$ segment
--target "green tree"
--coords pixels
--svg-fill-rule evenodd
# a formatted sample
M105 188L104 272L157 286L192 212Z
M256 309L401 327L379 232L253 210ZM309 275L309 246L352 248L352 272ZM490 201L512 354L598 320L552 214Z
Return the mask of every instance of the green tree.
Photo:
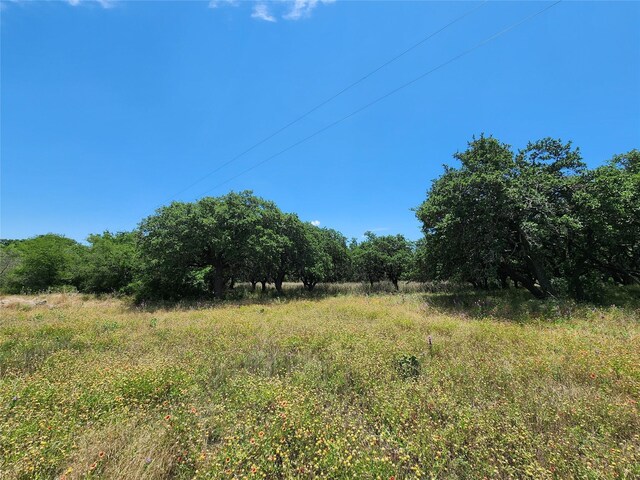
M300 250L302 254L298 274L304 285L309 291L313 290L318 283L326 280L331 275L332 267L332 259L327 250L326 238L325 233L322 229L309 223L304 223L304 238Z
M83 247L73 240L59 235L51 234L42 235L13 244L11 252L14 261L19 262L12 270L7 279L6 289L15 293L21 291L34 292L44 291L48 288L71 284L73 280L72 267L75 263L75 259Z
M512 207L510 211L512 235L509 245L516 250L510 255L503 255L504 262L501 266L512 279L520 279L527 288L538 296L565 294L563 285L570 285L580 281L575 269L581 267L574 261L578 253L572 240L579 235L581 225L574 207L574 197L584 186L586 168L577 149L572 148L571 144L547 138L530 144L516 155L515 162L516 166L511 175L508 192Z
M107 231L102 234L93 234L88 237L89 246L79 255L77 264L74 268L77 284L80 290L95 293L117 292L122 291L133 281L136 267L137 254L136 243L136 235L132 232L122 232L113 234Z
M300 265L299 276L306 288L311 291L319 282L335 282L349 278L351 267L351 261L346 243L346 238L335 230L327 228L321 228L308 223L305 226L305 238L301 249L302 255Z
M625 154L614 156L608 163L589 172L584 187L576 196L577 209L582 227L582 235L575 240L580 253L576 260L583 266L576 274L588 276L588 269L592 268L608 279L623 285L640 282L640 151L633 150Z
M373 287L373 283L381 280L386 277L394 286L397 291L399 280L410 271L413 260L413 246L403 235L376 236L373 232L365 232L366 239L362 243L355 245L353 250L354 266L361 279L366 279Z
M554 279L567 279L573 276L569 240L580 230L580 223L573 208L573 195L582 187L584 167L578 150L558 140L546 139L530 144L523 150L514 155L509 146L501 143L491 137L482 136L470 142L467 151L453 155L461 164L460 168L445 167L445 173L434 182L426 200L417 210L417 217L422 221L428 261L436 278L469 281L477 286L488 287L491 282L499 278L505 286L508 279L521 283L538 298L557 294Z
M420 282L426 282L434 279L436 276L430 260L429 253L424 237L415 242L410 270L408 273L408 277L412 280Z
M446 166L444 174L433 183L427 199L417 210L417 215L423 224L425 256L425 263L431 267L430 276L434 279L450 279L458 281L468 281L479 287L485 279L495 277L497 268L497 259L506 248L508 232L507 219L503 217L508 200L505 190L503 172L509 169L513 162L513 155L508 145L503 144L492 138L483 137L470 143L468 150L453 156L463 164L461 170Z
M271 224L273 243L271 249L274 253L269 264L268 274L278 292L282 293L283 284L286 278L292 275L297 276L303 264L305 254L308 240L306 236L305 226L295 214L285 213L278 217L275 223Z
M365 232L365 241L358 243L354 241L351 246L352 258L356 279L368 281L372 287L375 282L380 282L384 277L385 273L383 253L375 247L374 241L376 237L374 233L370 232Z
M175 202L159 210L140 224L139 242L143 268L143 292L147 295L156 292L163 296L173 296L211 294L221 299L231 279L240 276L247 267L246 260L254 254L255 248L264 238L262 232L275 218L279 218L279 211L274 203L255 196L249 191L238 193L230 193L221 197L206 197L194 203Z
M413 244L402 235L387 235L374 238L374 246L381 254L384 272L387 279L392 282L397 291L399 287L398 282L410 270L413 259Z
M323 252L330 258L330 265L323 280L325 282L335 282L344 281L350 278L351 272L351 259L347 245L346 237L336 230L328 228L321 228L320 233Z
M10 288L12 276L20 263L20 255L18 250L16 247L15 242L9 241L2 241L0 244L0 290L4 291Z
M277 291L281 293L285 279L291 275L297 275L300 269L306 243L304 225L295 214L284 213L277 209L265 212L262 222L256 226L254 233L250 238L246 254L243 258L240 277L250 282L253 289L259 281L264 292L267 283L273 282Z

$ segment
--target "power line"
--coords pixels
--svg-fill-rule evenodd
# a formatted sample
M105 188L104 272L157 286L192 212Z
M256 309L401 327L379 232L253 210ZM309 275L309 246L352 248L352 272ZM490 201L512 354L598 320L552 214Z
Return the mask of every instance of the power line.
M217 167L189 185L167 199L171 200L204 180L245 155L285 130L307 117L311 114L357 85L361 83L376 73L426 42L449 27L468 16L486 4L489 0L485 0L477 6L467 11L460 16L451 21L441 28L423 38L394 57L385 62L336 93L280 128L252 145L240 153Z
M486 38L474 46L466 50L413 79L386 93L345 116L331 123L274 154L223 182L203 192L200 197L226 184L256 168L322 133L340 123L354 116L384 99L417 82L427 76L465 56L511 30L528 21L540 15L563 1L563 0L559 0L520 20L500 31Z

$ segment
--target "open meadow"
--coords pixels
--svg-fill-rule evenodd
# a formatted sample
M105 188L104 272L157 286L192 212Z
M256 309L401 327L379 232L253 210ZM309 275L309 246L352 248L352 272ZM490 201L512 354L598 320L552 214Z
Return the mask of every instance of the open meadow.
M501 296L477 299L472 295L405 291L398 294L365 294L355 291L286 299L254 297L208 305L136 306L125 300L78 295L52 294L39 297L4 297L0 315L0 477L4 479L49 478L465 478L640 478L640 311L632 308L579 306Z
M0 480L566 480L640 480L640 2L486 1L201 0L190 1L59 0L48 1L0 0Z

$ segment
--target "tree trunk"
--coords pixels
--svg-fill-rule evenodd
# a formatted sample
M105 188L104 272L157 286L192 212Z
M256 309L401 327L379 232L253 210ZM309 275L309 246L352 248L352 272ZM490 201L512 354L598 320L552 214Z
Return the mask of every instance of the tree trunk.
M398 280L397 278L392 278L391 281L394 286L396 291L400 290L399 289Z
M502 289L508 289L509 287L508 276L506 272L505 272L503 268L499 268L498 271L498 275Z
M225 276L221 272L216 269L214 276L214 294L215 298L219 298L220 299L224 298L224 292L226 280Z
M583 283L580 278L580 273L575 273L571 276L570 283L570 289L574 296L576 300L582 301L586 299L586 296Z
M263 280L259 283L261 283L261 292L266 292L266 282L267 284L266 280Z
M535 260L531 256L527 255L526 260L530 268L531 272L538 282L543 293L545 297L551 296L555 296L556 294L555 290L550 283L541 265ZM523 283L527 289L528 288L526 284Z
M274 280L275 287L278 293L282 293L282 287L284 279L284 275L278 275Z
M555 290L548 279L543 267L532 255L530 243L521 228L518 228L519 236L527 266L531 274L537 281L540 286L543 296L542 298L550 296L555 296L556 294ZM523 281L524 286L531 291L525 282Z
M213 290L214 297L219 299L224 298L224 292L226 283L228 278L225 274L227 270L227 266L223 258L219 253L216 257L210 250L207 253L207 261L212 268L212 272L209 273L209 288Z
M249 283L251 283L251 291L254 292L255 292L257 283L257 281L253 280Z
M542 299L548 297L548 294L536 285L533 279L517 271L509 266L507 265L503 267L508 274L508 276L514 280L514 282L519 282L537 298Z

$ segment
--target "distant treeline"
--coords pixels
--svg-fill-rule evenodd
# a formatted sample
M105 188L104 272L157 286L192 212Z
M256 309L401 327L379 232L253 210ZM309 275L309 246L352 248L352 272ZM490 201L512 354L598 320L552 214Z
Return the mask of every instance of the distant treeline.
M239 282L249 283L254 291L259 286L263 292L270 283L281 293L284 281L300 281L310 291L320 282L337 282L365 280L372 284L387 279L397 287L400 280L411 277L415 245L401 235L378 236L368 232L364 241L347 243L347 239L337 231L302 222L296 215L282 212L274 203L255 196L249 191L214 198L207 197L193 203L174 202L142 221L136 231L90 235L86 246L60 235L48 234L25 240L2 241L2 289L6 292L38 292L53 288L73 287L82 292L134 294L141 298L223 297L227 290Z
M397 287L400 280L469 282L478 288L525 287L536 297L569 296L578 299L598 299L605 286L637 284L640 280L640 153L637 149L614 157L603 166L588 170L577 149L556 139L542 139L517 152L492 137L473 138L465 152L454 154L461 166L445 168L444 174L433 183L424 202L416 210L425 238L413 243L401 235L377 236L368 231L363 241L347 240L340 232L303 222L295 214L282 212L274 203L245 192L203 198L195 203L173 202L142 221L134 232L110 233L89 236L87 246L53 233L25 240L0 240L0 289L6 292L37 292L69 285L83 292L132 294L140 298L221 297L239 281L263 290L271 283L280 292L284 281L300 281L311 291L320 282L366 281L372 283L387 279Z

